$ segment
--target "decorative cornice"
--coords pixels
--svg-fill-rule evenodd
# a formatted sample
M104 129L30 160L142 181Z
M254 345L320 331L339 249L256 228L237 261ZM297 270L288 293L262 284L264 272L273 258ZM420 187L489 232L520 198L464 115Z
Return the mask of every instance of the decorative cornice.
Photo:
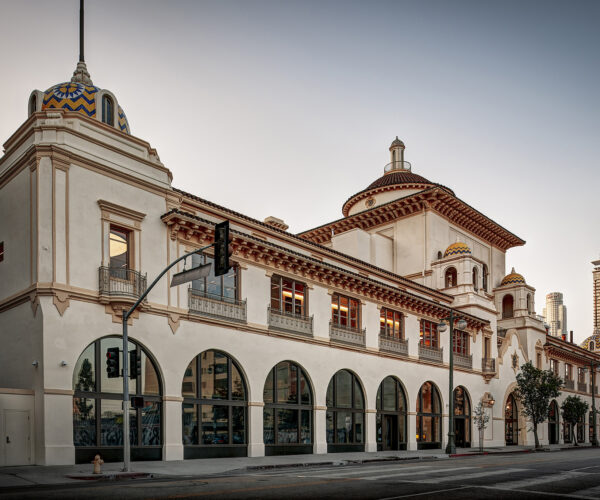
M544 349L549 357L556 358L585 366L589 365L592 360L596 364L600 364L600 355L587 350L558 338L547 335Z
M140 222L145 218L146 214L106 201L101 199L97 201L97 202L101 209L101 210L127 218L131 219L135 221Z

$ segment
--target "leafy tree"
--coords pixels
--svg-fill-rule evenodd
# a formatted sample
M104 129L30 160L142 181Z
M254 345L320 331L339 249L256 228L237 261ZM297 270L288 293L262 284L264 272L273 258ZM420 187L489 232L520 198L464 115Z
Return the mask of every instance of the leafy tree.
M487 426L490 416L486 413L481 400L473 411L474 418L474 422L479 432L479 446L480 452L483 452L483 437L484 431Z
M537 430L537 425L543 422L547 419L551 399L559 397L563 383L562 379L549 370L542 370L535 367L529 362L522 365L520 371L516 377L518 386L515 392L515 395L522 405L521 413L531 421L535 439L535 448L539 450L540 446Z
M578 446L575 429L575 425L582 425L585 420L585 417L589 409L589 406L587 402L582 400L579 396L568 396L561 405L562 415L564 420L572 424L573 428L573 442L575 446Z

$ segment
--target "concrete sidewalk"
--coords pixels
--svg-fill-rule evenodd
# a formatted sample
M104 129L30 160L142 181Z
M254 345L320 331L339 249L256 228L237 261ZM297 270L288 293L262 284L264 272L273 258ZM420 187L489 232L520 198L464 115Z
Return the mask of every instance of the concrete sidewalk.
M219 458L173 461L132 462L131 470L146 477L188 477L229 473L237 471L275 469L291 467L306 467L328 465L342 465L383 461L452 459L440 450L419 450L411 451L362 452L309 455L288 455L284 456ZM0 467L0 494L3 488L25 486L79 483L84 479L125 479L124 475L119 473L123 463L108 463L102 466L103 475L92 475L92 464L83 464L60 466L30 466ZM525 453L534 451L531 447L511 446L484 449L485 454ZM458 448L456 456L479 455L478 448ZM547 451L558 451L575 447L562 445L553 445L543 448Z

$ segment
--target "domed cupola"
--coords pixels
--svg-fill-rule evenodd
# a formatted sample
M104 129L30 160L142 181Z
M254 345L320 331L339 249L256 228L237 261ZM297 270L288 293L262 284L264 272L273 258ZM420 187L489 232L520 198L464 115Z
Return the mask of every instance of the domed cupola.
M344 216L352 215L361 211L375 207L402 197L409 195L438 184L432 182L423 177L412 172L410 163L404 159L405 144L397 136L389 146L390 161L384 168L384 175L371 183L367 188L352 196L344 204L342 210Z
M463 242L458 241L448 246L443 255L444 258L454 256L471 255L471 251L468 245Z
M513 267L510 274L506 275L502 280L500 284L500 286L508 285L521 284L526 284L524 277L520 274L515 272L515 271L514 267Z
M123 110L119 105L115 96L110 91L94 86L84 60L83 49L83 11L81 11L80 52L78 63L70 81L56 84L52 86L43 93L37 90L32 92L29 102L29 113L53 109L64 109L80 113L87 117L99 120L125 133L130 134L129 123Z

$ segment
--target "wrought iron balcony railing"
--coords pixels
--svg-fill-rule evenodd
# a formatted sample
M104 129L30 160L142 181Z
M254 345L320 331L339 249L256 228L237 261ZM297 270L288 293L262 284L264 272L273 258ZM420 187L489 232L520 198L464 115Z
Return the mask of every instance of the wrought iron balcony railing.
M434 347L426 346L419 344L419 359L425 360L441 364L443 361L443 348L438 348Z
M410 172L411 170L411 166L410 162L406 161L402 161L398 160L398 161L391 162L386 165L385 164L384 171L386 173L398 170L402 171L406 171Z
M334 324L330 319L330 339L334 341L342 342L351 344L364 346L365 344L366 329L361 329L358 327L354 327L338 324Z
M485 373L495 373L496 371L495 363L495 359L493 358L483 358L482 361L482 372Z
M454 353L453 355L453 359L454 365L460 367L465 368L472 369L472 354L468 355L463 355L458 353Z
M385 351L391 352L397 354L408 356L408 340L389 336L384 334L379 334L379 349Z
M564 385L565 389L575 390L574 389L574 380L569 379L565 379L564 381Z
M188 288L188 304L190 312L209 317L224 319L231 321L246 323L247 319L247 313L246 300L241 301L236 299L213 295L200 290Z
M273 309L269 306L268 309L268 316L269 328L276 330L311 336L313 335L313 316L306 316Z
M587 393L587 383L583 382L578 382L577 387L578 391Z
M117 298L127 298L135 300L139 298L145 291L147 286L147 279L146 275L134 270L121 268L113 268L102 266L99 269L99 293L101 297Z

